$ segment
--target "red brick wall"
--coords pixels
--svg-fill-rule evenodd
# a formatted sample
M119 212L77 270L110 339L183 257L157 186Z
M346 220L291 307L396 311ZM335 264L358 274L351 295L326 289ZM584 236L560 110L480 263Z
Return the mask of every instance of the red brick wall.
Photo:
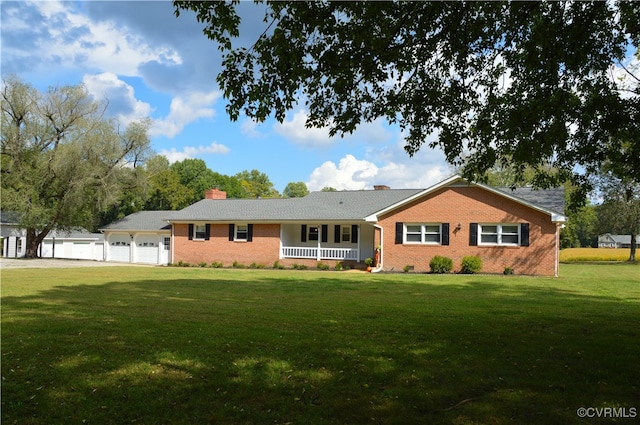
M413 266L415 271L429 271L429 262L434 255L441 255L451 258L454 263L454 272L459 270L463 256L476 255L482 259L483 267L482 272L493 273L502 273L506 267L511 267L516 274L539 275L556 275L556 225L550 221L550 216L477 187L448 187L435 192L381 218L379 223L384 229L383 265L385 270L401 271L407 265ZM469 246L470 223L530 223L530 247ZM395 222L412 223L450 223L450 246L395 244ZM459 222L461 226L460 231L455 230Z
M248 267L251 263L262 264L270 268L277 259L278 261L280 241L280 224L253 224L253 242L241 242L229 241L229 224L210 224L210 239L206 241L188 239L188 224L174 224L174 263L181 261L192 264L197 264L204 261L208 264L219 262L226 266L231 266L235 261Z

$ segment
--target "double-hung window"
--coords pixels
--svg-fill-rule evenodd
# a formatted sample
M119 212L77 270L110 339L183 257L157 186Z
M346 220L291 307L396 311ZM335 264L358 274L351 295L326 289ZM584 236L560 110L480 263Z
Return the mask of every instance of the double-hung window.
M194 230L193 239L198 240L205 240L206 238L206 225L204 224L195 224L193 227Z
M516 246L520 245L520 225L516 224L479 224L480 245L493 245Z
M405 224L405 235L404 242L409 244L413 243L418 244L440 244L441 242L442 229L441 224Z
M245 224L239 224L235 226L235 236L234 240L237 241L247 241L248 235L248 226Z

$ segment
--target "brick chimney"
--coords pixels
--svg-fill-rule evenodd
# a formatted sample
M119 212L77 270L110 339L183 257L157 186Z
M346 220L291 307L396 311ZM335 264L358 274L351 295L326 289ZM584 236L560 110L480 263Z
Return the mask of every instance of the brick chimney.
M390 190L391 188L389 186L385 185L374 185L374 190Z
M205 191L205 199L226 199L226 192L224 191L219 190L219 188L215 187L213 188Z

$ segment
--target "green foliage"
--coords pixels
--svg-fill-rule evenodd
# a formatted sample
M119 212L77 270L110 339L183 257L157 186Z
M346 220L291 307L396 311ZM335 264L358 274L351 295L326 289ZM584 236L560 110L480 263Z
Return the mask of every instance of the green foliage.
M214 262L211 263L211 267L214 268L222 268L224 266L223 263L214 261Z
M363 123L383 118L405 130L405 150L413 156L428 139L430 147L440 147L451 164L464 166L464 176L479 181L493 165L512 164L517 177L532 169L534 185L542 187L558 185L570 178L586 188L589 182L574 170L577 164L590 171L606 160L624 164L627 170L640 170L639 73L628 52L637 52L640 41L636 22L640 21L640 9L632 2L275 2L254 6L254 13L264 14L264 30L259 39L247 42L235 2L174 1L175 13L190 9L223 54L223 68L216 78L228 101L227 112L236 121L242 113L260 122L272 115L282 123L287 113L304 102L309 127L329 127L330 136L349 134ZM613 67L621 73L611 78Z
M374 261L373 258L369 257L366 257L364 261L367 266L372 266Z
M403 269L404 274L405 273L409 273L408 272L413 269L414 266L410 265L405 265Z
M503 273L505 275L513 275L514 273L514 269L510 267L505 267Z
M328 270L330 269L329 265L325 264L321 262L318 262L317 265L317 269L320 270Z
M343 262L339 262L335 264L334 269L334 270L338 271L342 271L344 267L342 263Z
M465 274L475 274L480 272L482 268L482 261L480 257L476 256L466 256L462 258L460 273Z
M66 86L52 87L43 93L13 76L3 81L1 97L1 143L0 160L2 199L2 209L19 213L19 225L27 229L26 256L37 257L37 247L52 229L69 230L78 227L95 228L102 214L107 214L116 205L124 201L135 211L143 207L144 172L140 167L146 159L150 144L147 133L151 120L130 123L123 131L115 121L106 119L103 114L107 101L95 102L83 86Z
M234 261L232 264L232 266L233 268L242 269L246 267L244 264L237 262L239 261Z
M284 197L292 198L303 197L309 194L309 190L304 182L292 182L288 183L283 192Z
M276 269L281 270L285 269L285 266L281 264L280 263L278 260L276 260L273 265L273 269Z
M296 270L307 270L308 268L308 266L307 265L294 263L292 266L293 269Z
M279 197L279 194L266 174L254 169L250 171L245 170L235 175L235 178L239 181L244 192L243 198L270 198Z
M431 272L439 274L449 273L453 268L453 260L447 257L437 255L432 258L429 264Z

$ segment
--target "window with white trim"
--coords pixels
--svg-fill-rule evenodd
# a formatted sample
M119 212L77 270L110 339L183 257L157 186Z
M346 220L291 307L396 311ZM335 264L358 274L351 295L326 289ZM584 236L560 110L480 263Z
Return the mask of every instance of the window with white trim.
M480 237L479 244L482 245L492 245L515 246L520 245L520 225L511 223L507 224L479 224L478 232Z
M342 226L341 234L341 238L342 242L351 242L351 227L349 226Z
M193 239L200 240L205 240L206 236L206 225L204 224L195 224L193 227L194 230Z
M442 227L440 223L432 223L428 224L405 224L404 231L404 242L408 244L414 243L417 244L441 244Z
M234 240L237 241L247 241L248 239L248 225L246 224L237 224L235 227L235 236Z

